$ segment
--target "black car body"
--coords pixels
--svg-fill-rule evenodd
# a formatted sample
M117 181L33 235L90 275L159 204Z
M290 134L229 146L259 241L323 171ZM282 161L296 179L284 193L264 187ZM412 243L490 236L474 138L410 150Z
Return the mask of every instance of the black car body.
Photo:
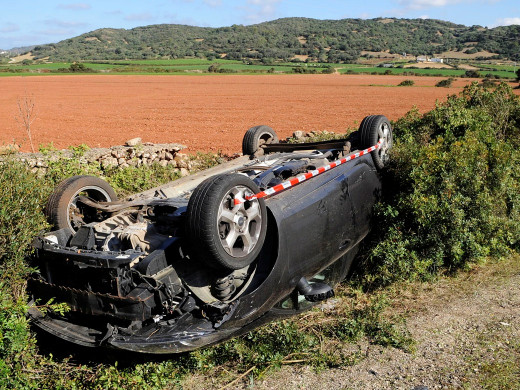
M375 115L364 119L359 130L346 139L302 144L278 143L276 135L268 126L256 126L245 134L243 146L244 156L221 165L133 196L123 201L117 201L110 187L99 179L87 176L72 177L61 184L49 200L46 213L57 229L35 239L36 254L34 261L41 271L29 280L29 291L34 301L45 302L51 298L67 303L72 310L62 315L51 313L43 314L33 306L29 314L36 326L58 337L80 345L95 347L102 346L147 353L176 353L214 344L241 334L272 320L296 314L333 295L332 287L346 276L360 242L369 232L372 209L381 191L380 170L386 161L392 142L391 126L385 116ZM265 198L248 200L254 195L273 186L286 187L286 181L326 166L324 172ZM358 157L331 169L329 164L357 152ZM363 149L378 144L378 148L370 153L358 153Z

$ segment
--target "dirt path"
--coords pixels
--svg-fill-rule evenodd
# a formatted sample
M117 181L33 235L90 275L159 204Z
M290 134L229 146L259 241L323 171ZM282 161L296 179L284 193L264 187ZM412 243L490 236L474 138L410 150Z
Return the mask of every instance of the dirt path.
M394 348L371 345L365 340L352 344L343 344L343 352L355 356L354 365L318 372L309 365L287 365L278 370L268 371L261 380L245 377L231 386L216 385L212 379L195 375L184 384L186 389L213 388L281 389L286 390L306 389L321 390L350 389L398 389L421 390L444 389L520 389L520 255L498 263L481 266L453 278L443 278L438 282L394 287L389 293L392 304L388 312L401 314L406 320L406 325L415 341L414 351L408 353Z
M419 286L404 292L403 296L394 298L395 304L394 310L402 311L407 318L407 326L416 342L415 352L408 353L392 348L386 348L360 343L356 347L364 352L365 358L353 366L316 373L312 368L303 366L284 367L256 385L255 389L359 389L384 389L501 388L505 389L520 388L520 256L500 264L490 265L471 273L462 275L454 279L445 279L435 284Z
M22 143L22 150L29 151L30 147L22 127L17 122L17 101L27 96L34 101L36 112L31 128L35 147L52 142L58 149L85 143L91 147L105 147L121 144L130 138L139 137L148 142L174 142L188 145L191 151L223 151L229 153L240 152L243 133L254 125L265 124L274 128L281 137L287 137L297 130L325 130L344 133L349 127L357 127L364 116L372 114L384 114L393 120L399 118L415 105L423 112L432 109L437 99L445 100L447 95L457 93L472 79L457 79L452 88L434 88L440 78L425 77L330 74L332 75L273 75L251 76L246 75L208 76L152 76L76 75L19 77L0 77L0 144ZM414 87L396 87L400 82L408 78L415 80Z

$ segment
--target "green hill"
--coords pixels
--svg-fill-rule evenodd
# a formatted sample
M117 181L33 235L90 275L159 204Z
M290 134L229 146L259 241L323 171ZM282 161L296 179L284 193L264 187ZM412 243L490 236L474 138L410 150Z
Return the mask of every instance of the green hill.
M220 58L270 61L275 60L289 61L296 56L308 56L310 61L331 62L335 63L355 60L362 55L370 55L362 51L374 52L407 53L414 55L431 55L448 51L471 53L488 52L500 57L520 61L520 26L499 27L491 29L475 26L469 27L438 20L380 18L368 20L356 19L330 20L319 20L303 18L286 18L249 26L236 25L218 28L205 28L181 25L154 25L129 29L99 29L55 44L41 45L34 48L32 52L36 59L48 57L52 61L116 60L196 57L205 58Z

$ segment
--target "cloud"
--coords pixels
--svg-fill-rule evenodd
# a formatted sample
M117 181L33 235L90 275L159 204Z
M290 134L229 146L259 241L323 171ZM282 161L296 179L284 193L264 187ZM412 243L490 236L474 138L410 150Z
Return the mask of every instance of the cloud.
M64 21L56 19L49 19L44 21L45 24L52 26L54 26L68 29L82 27L86 27L87 25L86 23L80 22L76 22Z
M463 0L400 0L399 3L409 9L417 10L434 7L443 7L449 5L460 3Z
M218 7L222 5L222 0L204 0L204 3L209 6L212 7Z
M130 21L142 21L146 22L151 21L155 18L149 13L143 12L145 13L130 14L125 17L125 20Z
M17 25L12 23L8 23L5 25L1 27L3 28L0 28L0 33L9 33L19 31L20 29L19 25Z
M74 30L70 29L62 28L47 28L49 29L40 30L36 32L41 35L52 36L70 36L74 34Z
M504 18L498 19L494 25L494 27L500 26L519 25L520 25L520 17L507 17L509 18Z
M278 5L283 1L281 0L248 0L245 8L246 12L246 17L250 22L255 23L265 21L273 18L276 14Z
M58 8L70 10L87 10L91 9L91 5L86 3L73 3L71 4L60 4L59 3Z

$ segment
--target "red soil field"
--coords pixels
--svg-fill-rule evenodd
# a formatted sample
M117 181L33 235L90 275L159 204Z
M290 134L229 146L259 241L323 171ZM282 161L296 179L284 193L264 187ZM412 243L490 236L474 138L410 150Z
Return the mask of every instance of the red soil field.
M110 75L6 77L0 78L0 144L19 143L24 151L30 150L25 131L17 121L18 113L17 101L27 96L34 101L37 113L31 128L34 147L52 142L57 149L84 143L92 147L104 147L123 144L130 138L141 137L144 142L167 143L180 143L189 147L188 151L222 151L228 153L240 152L242 136L249 127L265 123L275 129L281 137L290 136L294 130L323 130L343 132L350 127L356 127L365 115L382 114L395 121L416 105L422 113L433 108L436 100L445 100L447 95L459 93L469 79L457 79L451 88L437 88L433 85L443 78L426 77L347 75L280 75L168 76L124 76ZM404 79L414 79L415 87L396 87Z

